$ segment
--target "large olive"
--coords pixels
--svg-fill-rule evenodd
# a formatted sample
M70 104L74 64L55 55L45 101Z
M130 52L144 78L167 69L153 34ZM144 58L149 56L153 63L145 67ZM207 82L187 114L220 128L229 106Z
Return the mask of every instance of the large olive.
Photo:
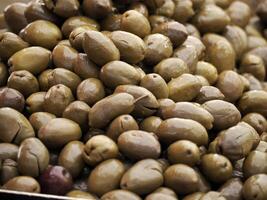
M0 173L0 183L3 185L13 178L19 176L19 173L17 167L17 162L11 159L5 159L2 164L2 167Z
M60 0L56 1L50 0L44 0L44 2L47 8L51 10L57 15L61 17L66 17L64 18L71 17L78 14L79 9L80 5L78 0Z
M12 190L24 192L40 193L40 186L38 182L33 178L28 176L18 176L13 178L3 185L2 189Z
M231 20L231 23L241 27L245 27L249 22L249 20L251 16L251 8L245 2L239 1L233 1L230 6L229 6L227 10L227 14L228 14Z

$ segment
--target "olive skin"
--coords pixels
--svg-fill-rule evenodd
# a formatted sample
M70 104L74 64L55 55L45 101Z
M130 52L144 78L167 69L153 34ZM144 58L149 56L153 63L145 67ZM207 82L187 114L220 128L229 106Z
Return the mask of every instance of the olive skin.
M247 200L253 199L254 200L263 200L267 198L267 193L265 189L263 189L267 187L267 175L265 174L260 174L252 176L250 178L245 181L242 192L243 194L244 199Z
M66 108L70 103L74 101L74 98L70 89L64 85L60 84L57 85L53 86L47 91L47 92L44 99L43 107L44 111L54 114L59 117L62 116L63 113Z
M132 112L134 108L134 97L131 95L127 93L117 93L104 98L96 103L91 109L89 112L89 125L94 128L102 128L106 127L109 123L111 121L117 117L123 114L128 114Z
M83 48L89 59L93 61L95 63L100 66L102 66L111 61L118 60L120 59L120 53L118 49L112 41L111 39L110 39L102 33L97 31L87 31L84 33Z
M181 23L185 23L193 17L195 13L193 7L193 2L191 1L187 1L187 0L185 1L174 1L175 5L174 13L172 17L177 21L179 21Z
M68 119L62 118L56 118L51 120L40 128L38 132L38 138L49 148L54 149L59 148L72 141L78 140L81 138L82 134L81 130L78 124L75 122Z
M201 167L202 171L204 174L210 181L218 183L222 183L229 179L232 175L233 168L231 162L224 156L217 154L205 154L201 159Z
M212 64L216 67L219 73L225 70L231 70L233 69L235 65L235 61L236 57L235 52L231 44L225 38L221 36L216 34L208 33L203 36L203 42L206 47L206 60Z
M20 37L27 42L33 46L40 46L45 48L50 49L54 48L58 42L62 39L62 35L60 30L56 25L49 21L43 20L38 20L29 24L23 29L20 32Z
M241 119L241 115L239 111L235 106L235 105L222 100L212 100L205 102L202 106L213 116L214 120L214 121L213 125L215 129L220 130L226 129L237 124Z
M197 174L194 169L186 165L182 164L176 164L168 167L164 173L164 184L168 187L172 189L177 193L175 194L183 194L183 195L195 192L198 190L198 185L199 179Z
M170 196L177 198L177 196L175 192L173 192L175 191L171 189L166 187L160 187L154 191L152 192L155 193L159 193Z
M238 178L232 178L227 181L219 188L218 192L220 192L222 196L224 196L226 200L242 200L242 191L243 185L242 181Z
M0 86L4 86L5 85L8 78L8 71L6 65L4 63L0 62Z
M125 171L125 167L124 167L123 163L116 159L109 159L96 166L92 171L88 179L88 185L89 191L99 196L101 196L115 189L119 189L120 181Z
M28 176L18 176L13 178L3 185L2 189L12 190L24 192L40 193L40 186L38 182L33 178Z
M96 0L84 0L82 6L83 6L83 10L86 16L96 19L102 19L109 15L111 12L112 14L112 1L110 0L105 0L100 2Z
M201 82L194 75L188 74L183 74L177 78L173 79L168 83L169 91L169 98L176 102L185 101L190 101L194 99L198 94L200 90L201 86Z
M251 9L246 3L239 1L234 2L228 7L227 11L227 15L228 14L230 18L232 23L236 25L241 27L245 27L249 22L249 20L251 16Z
M62 166L69 171L73 178L75 178L81 173L83 169L85 164L84 163L82 155L84 149L84 145L82 142L78 141L71 141L73 142L69 142L61 151L58 158L58 163L61 167Z
M132 192L125 190L124 190L118 189L120 190L114 190L107 193L101 197L101 200L109 200L111 199L116 200L124 199L131 200L141 200L141 198L139 196Z
M41 174L42 174L44 170L48 167L50 156L49 158L49 153L47 149L44 145L39 139L35 138L28 138L23 141L20 146L18 156L17 163L18 161L18 170L20 174L33 177L37 177Z
M205 193L201 192L196 192L185 196L183 199L184 200L200 200L201 198Z
M169 38L161 34L157 33L149 35L148 36L144 38L145 46L146 44L146 49L144 61L149 65L155 65L161 61L171 56L173 52L173 49L172 44Z
M205 86L201 87L199 94L197 96L195 101L200 104L202 104L208 101L215 100L224 100L225 98L224 94L217 88L212 86Z
M182 45L182 47L185 47L190 46L195 48L196 50L197 56L199 60L203 59L205 55L205 50L206 48L200 39L194 36L188 36L187 38Z
M147 5L144 3L138 2L135 2L131 3L131 4L129 8L131 10L135 10L139 12L145 16L147 19L149 15Z
M253 90L255 91L250 91L243 94L243 95L239 101L238 106L241 112L244 114L251 112L256 112L263 115L265 117L267 117L266 106L267 96L267 92L263 91L259 91Z
M24 15L25 11L27 7L27 4L21 3L12 3L4 9L4 15L5 21L8 26L12 31L13 32L17 33L28 24L27 21L27 20Z
M2 88L0 88L0 107L9 107L14 109L20 112L22 112L24 108L25 102L24 96L18 91L15 89L10 88L6 87Z
M140 130L144 130L143 131L156 133L156 132L162 121L163 120L159 117L153 116L151 116L146 118L138 125L140 126Z
M148 196L146 196L145 200L150 200L161 199L172 200L176 200L178 199L172 196L167 195L162 193L153 193L149 194Z
M100 71L99 67L96 66L96 64L89 60L87 54L81 53L79 53L74 63L74 71L81 79L94 78L98 78L99 76Z
M155 160L151 159L145 159L136 163L124 173L120 183L120 188L125 189L140 195L148 194L162 185L164 180L163 176L163 172L160 163Z
M263 86L260 81L251 74L247 73L243 74L243 76L246 80L247 78L248 84L248 89L249 91L256 90L263 90Z
M183 102L177 102L179 103L175 103L175 105L167 107L167 108L162 111L162 115L163 119L174 118L174 117L187 119L191 119L196 121L203 125L206 129L210 129L213 127L213 123L214 119L212 115L206 110L199 105L195 104L197 103Z
M39 178L39 180L41 188L42 193L49 194L60 195L64 195L72 189L73 185L73 181L71 175L64 167L58 166L49 166L42 174Z
M11 108L3 107L5 108L0 108L0 132L2 133L0 137L0 141L3 142L7 142L16 144L20 144L23 140L27 138L34 137L35 134L33 129L30 123L25 116L20 113L17 111ZM9 125L12 124L12 126Z
M175 102L172 100L168 98L164 99L158 99L159 108L158 109L157 116L161 117L162 119L163 117L163 111L170 106L174 106Z
M34 112L29 118L29 120L34 129L34 130L38 132L41 127L45 125L51 120L55 118L56 118L56 116L50 113L44 112Z
M121 60L131 64L135 64L138 63L143 60L145 56L145 52L146 48L144 41L139 37L131 33L123 31L115 31L111 33L110 38L118 49L119 49L120 53L120 56Z
M106 135L112 139L116 142L117 142L118 137L124 132L131 130L138 130L139 128L138 124L137 123L134 118L130 115L120 115L111 122L106 132Z
M59 44L53 49L52 54L53 62L55 66L59 68L63 68L67 69L71 71L73 71L75 61L76 61L78 55L78 51L77 51L73 48L72 47L60 44Z
M242 95L244 90L244 87L243 82L238 73L234 72L235 71L226 70L219 74L216 86L224 95L226 101L234 102L239 99Z
M2 165L0 175L0 181L2 185L3 185L13 178L19 176L19 173L17 167L17 162L11 159L5 159L2 163Z
M9 143L0 143L0 160L5 161L3 160L10 159L11 159L15 161L17 160L17 156L19 148L17 145Z
M66 17L71 17L78 14L79 9L80 5L78 0L61 0L54 2L51 0L44 0L45 4L48 9L53 10L53 12L57 15L61 17L68 18Z
M267 173L267 166L266 164L267 156L265 152L255 151L251 151L245 159L243 166L243 172L245 177L248 178L254 175L258 174Z
M199 30L194 25L190 23L186 23L188 24L185 24L185 26L187 30L189 36L192 36L200 39L201 38Z
M218 77L218 73L216 67L210 63L203 61L199 61L197 64L195 73L196 75L200 75L206 78L211 85L212 85L217 81Z
M223 197L223 195L218 192L211 191L203 195L200 199L201 200L225 200L227 199Z
M169 21L173 21L173 20L167 17L160 15L150 15L148 18L149 21L152 29L156 28L158 26L162 23L168 22Z
M98 79L96 78L89 78L84 80L78 85L77 90L77 99L81 101L83 101L89 105L93 105L105 97L105 92L103 83Z
M200 162L200 153L197 145L194 143L190 141L186 140L180 140L178 141L173 143L169 146L167 151L168 155L168 160L173 164L185 164L192 167Z
M25 70L20 70L18 71L12 72L9 77L7 82L7 86L14 89L18 90L20 92L26 97L30 96L30 95L39 91L39 85L38 81L35 76L31 73Z
M45 70L38 76L38 80L41 92L42 91L48 91L50 87L49 88L48 77L53 70L51 69L47 69Z
M123 133L118 137L118 146L120 151L126 156L131 159L136 160L140 160L144 159L151 158L155 159L158 158L161 152L161 148L160 144L155 136L151 133L145 131L135 130L131 130Z
M93 200L97 200L96 196L87 192L86 192L79 190L73 190L69 192L65 195L68 197L80 198L85 199Z
M126 85L128 84L135 85L139 84L141 77L140 78L140 73L132 66L122 61L111 61L104 65L101 69L100 74L100 78L104 84L108 87L113 89L120 85Z
M39 112L43 111L43 105L46 93L47 92L38 92L31 94L26 100L26 108L27 112L32 113Z
M51 61L51 52L48 50L41 47L29 47L21 50L17 52L10 57L8 61L8 67L9 65L11 71L26 70L30 72L35 75L36 75L43 71L47 68Z
M17 35L11 32L5 32L0 34L0 56L2 60L6 60L10 58L13 54L22 49L29 47L29 44L25 41L22 39Z
M242 118L242 122L243 121L247 123L253 127L258 133L259 134L261 134L266 131L267 125L267 123L265 117L260 114L256 113L250 113L246 115Z
M180 76L185 73L189 73L189 69L187 65L182 59L176 58L167 58L158 63L154 68L154 72L158 74L167 82L171 81L174 78L176 78Z
M169 94L169 90L167 84L163 78L159 75L155 73L151 73L146 75L141 79L140 86L145 88L147 89L154 94L157 99L166 98L168 98Z
M171 118L170 119L164 120L158 128L156 134L159 138L160 141L166 144L169 144L174 142L178 140L189 140L200 146L201 145L206 145L208 142L208 135L206 129L199 123L195 121L189 119Z

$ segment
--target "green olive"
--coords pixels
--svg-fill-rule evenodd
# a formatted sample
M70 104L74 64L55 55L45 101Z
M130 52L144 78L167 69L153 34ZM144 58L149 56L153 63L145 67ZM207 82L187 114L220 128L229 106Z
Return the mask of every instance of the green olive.
M46 93L47 92L36 92L29 96L26 100L26 110L30 113L40 112L43 111L43 106Z
M37 133L41 127L45 125L51 120L55 118L56 118L56 116L50 113L44 112L34 112L29 118L29 120L35 131L36 129Z

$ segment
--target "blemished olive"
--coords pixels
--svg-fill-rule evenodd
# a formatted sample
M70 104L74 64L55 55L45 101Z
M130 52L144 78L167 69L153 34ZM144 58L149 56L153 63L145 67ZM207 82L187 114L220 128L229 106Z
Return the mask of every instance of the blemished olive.
M24 96L18 91L15 89L10 88L6 87L2 87L4 88L0 88L0 107L9 107L19 111L20 112L22 112L24 108L25 102Z
M121 61L111 61L104 65L101 69L100 74L100 78L103 83L108 87L113 89L120 85L128 85L126 84L134 85L138 85L141 79L140 74L135 68L135 67L130 65L125 62Z
M82 6L83 6L83 10L85 14L86 15L92 18L97 19L102 19L109 15L111 12L112 14L112 1L110 0L104 0L100 1L96 0L84 0Z
M17 160L17 156L19 148L17 145L9 143L0 143L0 158L2 161L7 159L11 159L15 161Z
M38 182L33 178L28 176L18 176L13 178L3 185L3 189L19 191L25 192L40 193L40 186Z
M242 59L241 61L240 68L239 68L241 73L250 73L256 77L258 79L262 81L264 80L266 75L266 71L264 65L264 63L261 57L251 54L246 54Z
M8 26L13 32L17 33L22 29L28 24L27 20L24 15L24 13L27 7L27 4L21 3L13 3L11 4L5 8L4 13L4 15L5 21Z
M170 144L178 140L188 140L198 145L198 146L205 145L208 143L208 135L206 129L199 123L190 119L170 118L171 119L164 120L158 128L156 134L159 138L160 141L166 144Z
M98 135L94 136L88 140L84 147L83 156L84 161L89 165L92 166L94 166L105 160L118 157L119 150L117 145L113 140L108 137L104 135Z
M194 169L186 165L182 164L176 164L168 167L164 173L164 184L168 187L172 189L177 193L175 194L187 194L195 192L198 190L198 186L199 178L197 174Z
M163 194L177 198L177 196L174 190L171 189L166 187L160 187L154 191L152 192L155 193L159 193Z
M255 151L251 151L245 159L243 166L243 172L245 177L248 178L254 175L259 174L266 174L267 172L267 156L266 152Z
M211 181L217 183L222 183L229 179L232 175L233 168L231 162L224 156L217 154L205 154L201 159L201 169L205 176Z
M241 75L246 79L247 79L248 83L249 83L248 88L249 91L256 90L263 90L263 86L259 80L251 74L249 73L245 73Z
M61 151L58 158L58 164L68 170L74 179L75 178L81 173L83 169L85 164L82 156L84 148L84 144L82 142L78 141L71 141L73 142L69 142Z
M61 17L68 18L66 17L71 17L78 14L79 9L80 5L78 0L60 0L56 1L50 0L44 0L44 2L46 6L49 10L51 10L57 15Z
M189 69L187 65L182 59L176 58L167 58L158 63L154 68L154 72L158 74L167 82L171 81L171 79L176 78L185 73L189 73Z
M140 126L140 130L144 130L143 131L156 133L157 128L158 128L162 121L163 120L159 117L153 116L151 116L146 118L138 125Z
M89 106L94 104L99 101L105 97L105 92L103 84L99 79L93 78L88 78L81 82L77 88L77 99L81 101L83 101L89 105Z
M18 70L20 71L15 71L11 73L8 79L7 84L8 87L12 88L17 90L26 97L30 96L30 95L39 91L39 85L38 81L34 75L28 71L24 70Z
M81 53L79 53L77 57L75 62L74 63L74 71L81 79L94 78L99 78L100 68L96 66L96 64L89 60L87 54Z
M83 26L81 26L76 28L71 32L69 37L69 41L72 47L73 47L78 51L82 51L83 49L82 42L83 44L83 35L86 31L93 30L92 27L85 25Z
M162 193L153 193L149 194L148 196L146 196L145 200L154 200L159 199L172 200L176 200L178 199L172 196L167 195Z
M174 1L175 5L174 13L172 17L172 18L181 23L184 23L188 21L193 17L195 13L193 8L193 4L192 1L185 0L181 1L176 1L176 0Z
M52 86L47 92L44 98L44 100L43 107L44 111L54 114L59 117L60 115L61 117L63 113L66 108L70 103L74 101L74 98L71 91L67 86L61 84L57 84L59 85Z
M5 32L1 34L0 35L0 56L2 60L6 60L10 58L13 54L22 49L29 47L29 44L22 39L17 35L11 32Z
M176 102L185 101L190 101L194 99L198 94L201 88L201 83L197 77L191 74L183 74L177 78L173 79L168 83L169 91L169 98Z
M120 54L119 50L112 41L111 39L106 36L102 33L97 31L87 31L84 33L83 48L84 50L90 60L91 60L98 65L101 66L105 65L106 63L120 59Z
M227 199L225 200L238 200L242 199L242 192L243 184L241 180L242 179L236 178L232 178L227 181L219 188L218 192L220 192L222 196L223 196Z
M5 159L2 164L2 167L0 173L0 181L2 185L3 185L13 178L19 176L19 173L17 167L17 162L11 159Z
M37 20L29 24L23 29L20 32L20 37L27 42L33 46L40 46L49 49L53 49L56 45L62 38L62 34L60 30L56 25L49 21L43 20Z
M146 44L146 49L144 61L149 65L154 65L165 59L170 57L172 55L173 51L172 43L171 42L169 38L161 34L157 33L149 35L148 36L144 38L145 46Z
M80 77L71 71L63 68L56 68L48 74L47 79L48 77L48 83L49 87L51 87L58 84L62 84L70 88L73 94L75 94L78 86L81 82L81 81Z
M156 28L158 26L162 23L169 22L169 21L173 21L173 20L167 17L160 15L150 15L148 18L149 21L152 29Z
M246 115L242 118L242 122L243 121L247 123L253 127L258 133L259 134L261 134L266 131L267 125L267 123L265 117L258 113L250 113Z
M190 141L186 140L179 140L179 141L172 143L168 148L168 160L173 164L185 164L193 167L194 166L200 162L200 153L197 145L194 143Z
M52 54L52 56L54 65L58 68L64 68L73 71L75 61L76 61L78 55L78 51L77 51L73 48L72 47L60 44L59 44L53 49Z
M227 13L231 20L231 23L237 25L241 27L245 27L248 23L252 13L251 12L251 8L245 2L237 1L233 1L233 3L228 7L227 12Z
M120 189L118 190L114 190L107 193L101 197L101 200L111 200L109 199L116 200L126 199L129 200L141 200L141 198L136 194L132 192L125 190Z
M0 62L0 86L4 86L5 85L8 78L8 71L6 65L4 63Z
M148 9L146 5L147 4L145 4L141 2L134 2L130 5L129 9L131 10L135 10L141 13L142 14L147 18L149 17L149 14Z
M93 169L89 176L88 181L88 185L89 191L99 196L101 196L111 191L119 188L120 182L121 179L125 171L125 168L122 162L116 159L110 159L103 162L102 162Z
M267 117L267 108L266 110L267 103L266 105L267 99L267 92L263 91L252 90L254 91L245 92L239 101L238 106L241 112L244 114L251 112L256 112L263 115L265 117Z
M208 192L201 197L200 200L225 200L227 199L223 197L223 195L218 192L212 191L210 191Z
M43 111L43 106L46 93L47 92L38 92L31 94L26 100L26 110L30 113L40 112Z
M158 107L159 107L156 97L148 90L145 88L139 86L131 85L120 85L115 89L114 93L127 93L133 96L135 100L134 105L135 103L135 106L132 114L136 116L143 117L147 117L152 115L156 112Z
M138 130L139 128L137 123L134 118L130 115L121 115L116 118L110 123L108 128L106 132L106 135L112 139L116 142L117 142L118 137L124 132L131 130Z
M42 192L48 194L60 195L64 195L71 190L73 186L73 182L71 174L63 167L59 166L49 166L41 175L39 178L39 180Z
M99 24L94 20L90 18L83 16L74 16L69 18L68 18L64 23L61 28L61 30L63 34L66 38L69 38L70 33L76 28L84 25L92 27L93 30L98 30L99 28Z
M85 130L88 128L88 117L90 108L85 102L79 101L75 101L73 102L67 106L63 113L63 117L71 120L79 124L82 129Z
M235 106L234 104L221 100L212 100L205 102L202 106L213 116L214 120L213 125L215 129L222 130L233 126L237 124L241 119L241 115L239 111Z
M20 174L33 177L37 177L44 172L44 170L48 167L49 161L49 153L46 147L45 146L39 139L35 138L29 138L24 140L21 144L19 148L18 159L17 158L18 166L18 170Z
M191 119L198 122L204 126L208 130L212 128L214 119L212 115L206 110L199 105L195 104L197 103L185 102L177 102L179 103L175 103L175 105L167 107L167 108L162 111L162 115L163 119L174 118L174 117L187 119Z
M200 91L195 100L198 103L202 104L208 101L215 100L224 100L225 98L225 97L221 91L217 88L212 86L205 86L201 87Z
M34 130L38 132L41 127L45 125L51 120L55 118L56 118L56 116L50 113L44 112L34 112L29 118L29 120L34 129Z
M206 60L214 65L219 73L225 70L231 70L233 69L235 65L235 61L236 57L235 52L232 46L226 38L216 34L208 33L203 36L203 42L206 47Z
M41 92L42 91L48 91L49 87L50 89L48 81L48 77L53 70L51 69L47 69L45 70L38 76L38 80Z
M137 130L131 130L123 133L118 137L118 147L120 151L121 152L127 157L133 160L140 160L150 158L154 159L158 158L161 152L161 147L159 142L154 134L145 131Z
M71 120L63 118L54 118L56 119L52 119L49 121L39 129L38 134L38 138L49 148L54 149L59 148L63 146L72 141L78 140L81 138L82 134L81 130L78 124L75 122Z
M92 200L97 200L96 196L87 192L86 192L79 190L73 190L69 192L65 195L68 197L78 198Z
M267 193L265 189L267 186L267 175L265 174L260 174L252 176L244 182L243 191L242 189L243 196L245 200L263 200L267 198Z
M202 33L213 32L213 33L220 32L230 23L230 19L229 17L224 10L219 7L215 5L210 4L206 4L200 9L199 13L195 15L193 20L193 24L197 26L197 27Z
M149 194L150 193L162 185L164 181L163 173L162 168L159 162L153 159L145 159L137 162L125 172L121 180L120 185L121 188L135 193L139 195Z
M182 24L178 22L167 22L163 23L153 29L152 33L159 33L164 35L168 37L171 41L174 47L175 48L181 45L187 39L188 33L185 26Z
M34 137L35 134L33 128L30 123L25 116L20 113L12 108L4 107L5 108L0 108L0 132L2 133L0 137L0 141L3 142L8 142L16 144L20 144L23 140L27 138ZM9 125L12 124L12 126Z
M41 47L34 46L32 47L25 48L17 52L10 57L8 61L8 67L9 65L11 71L26 70L30 72L35 75L39 74L43 71L50 65L51 61L51 53L50 51L46 49Z

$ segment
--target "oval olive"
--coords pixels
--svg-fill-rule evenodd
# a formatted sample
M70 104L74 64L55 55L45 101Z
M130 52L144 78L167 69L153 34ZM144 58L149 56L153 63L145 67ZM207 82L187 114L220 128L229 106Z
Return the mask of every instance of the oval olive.
M131 10L135 10L141 13L142 14L147 18L148 18L149 14L148 10L147 5L141 2L134 2L130 5L129 9Z
M217 68L216 70L215 66L210 63L202 61L199 61L197 64L195 73L196 75L200 75L204 77L208 80L211 85L212 85L217 81L218 75Z
M48 91L49 87L50 89L48 82L48 75L50 75L50 73L54 70L50 69L48 69L44 70L38 77L38 80L41 92L42 91Z
M71 17L77 15L79 11L80 4L78 0L59 0L55 1L51 0L44 0L45 4L48 9L53 10L53 12L57 15L61 17L68 18L66 17Z
M254 175L259 174L266 174L267 172L267 156L266 152L255 151L251 151L245 159L243 166L243 172L245 177L248 178Z
M246 115L242 118L242 122L243 121L247 123L253 127L258 133L259 134L261 134L266 131L267 125L267 123L265 117L258 113L250 113Z
M202 104L208 101L215 100L224 100L225 98L225 97L221 91L217 88L212 86L205 86L201 87L200 91L195 100L198 103Z
M100 19L104 18L110 14L111 12L112 14L112 8L113 4L111 0L104 0L100 1L96 0L84 0L83 3L83 10L86 15L92 18L96 19Z
M222 196L224 196L226 200L241 200L242 198L242 191L243 185L242 181L238 178L232 178L227 181L219 188L218 192L220 192Z
M267 186L267 175L265 174L260 174L252 176L250 178L245 181L242 192L245 200L252 200L250 199L257 200L263 200L267 198L267 193L265 189Z
M138 125L140 126L140 130L144 130L143 131L156 133L157 128L158 128L162 121L163 120L159 117L153 116L151 116L146 118Z
M24 108L25 102L24 96L18 91L15 89L10 88L6 87L2 87L4 88L0 88L0 107L9 107L18 110L20 112L22 112Z
M178 199L172 196L167 195L162 193L153 193L149 194L148 196L146 196L145 200L155 200L159 199L160 200L160 199L169 200L176 200Z
M120 14L110 14L101 21L101 27L103 30L110 31L116 31L120 30L121 23L121 19L122 15Z
M175 3L175 7L173 16L172 16L174 20L181 22L179 23L184 23L191 19L195 14L193 7L193 2L191 1L186 0L184 1L177 1L175 0L174 3Z
M241 27L245 27L248 23L252 13L251 14L251 9L245 2L239 1L233 1L229 7L228 6L227 13L231 20L231 23L237 25Z
M199 61L201 58L202 60L205 55L205 50L206 48L200 39L194 36L188 36L187 38L182 45L183 46L190 46L195 47Z
M3 189L19 191L26 192L36 193L40 193L40 186L38 182L33 178L28 176L18 176L13 178L3 185Z
M73 47L78 51L82 51L83 49L82 42L83 44L83 37L85 32L91 30L95 30L93 29L92 28L92 27L84 25L85 26L81 26L76 28L71 32L69 37L69 41L72 47Z
M30 113L40 112L43 111L43 106L46 93L47 92L38 92L31 94L26 100L26 110Z
M85 199L93 200L97 200L96 196L87 192L86 192L79 190L73 190L69 192L66 194L66 196L71 197Z
M157 116L162 117L160 118L164 118L162 116L164 110L170 106L172 106L176 103L174 101L168 98L164 98L166 99L158 99L159 108L158 109Z
M17 160L17 156L19 148L17 145L9 143L0 143L0 160L4 161L4 160L8 159Z
M55 118L56 118L56 116L50 113L44 112L34 112L29 118L29 120L34 129L34 130L38 132L41 127L45 125L51 120Z
M2 164L2 167L0 173L0 181L2 185L3 185L13 178L19 176L19 173L17 167L17 162L11 159L5 159Z
M125 190L121 190L122 189L118 190L114 190L107 193L101 197L101 200L111 200L109 199L116 200L126 199L129 200L141 200L141 198L139 196L132 192Z

